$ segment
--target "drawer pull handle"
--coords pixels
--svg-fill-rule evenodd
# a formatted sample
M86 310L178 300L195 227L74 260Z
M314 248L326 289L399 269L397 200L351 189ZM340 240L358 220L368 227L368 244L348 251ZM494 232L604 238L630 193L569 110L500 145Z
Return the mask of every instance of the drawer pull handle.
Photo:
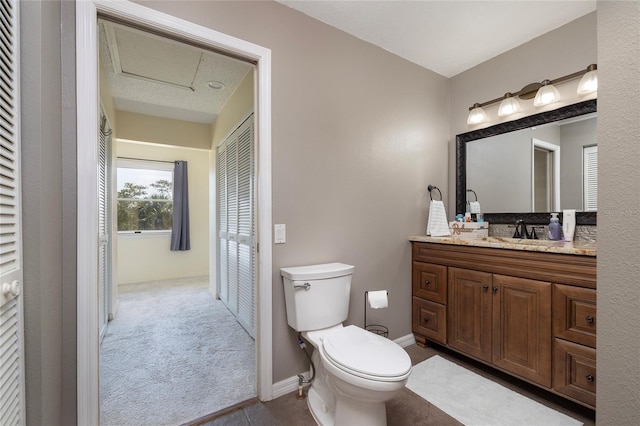
M498 290L498 288L497 287L493 287L492 289L495 294Z
M592 375L587 375L586 377L587 381L592 382L594 381L594 376Z
M588 316L584 319L586 319L587 323L593 323L594 321L594 317L592 316Z
M487 285L483 285L483 289L486 290L490 289L489 288L489 286Z
M430 284L430 280L425 280L425 285L429 285Z
M425 323L429 321L429 318L424 318L424 321Z

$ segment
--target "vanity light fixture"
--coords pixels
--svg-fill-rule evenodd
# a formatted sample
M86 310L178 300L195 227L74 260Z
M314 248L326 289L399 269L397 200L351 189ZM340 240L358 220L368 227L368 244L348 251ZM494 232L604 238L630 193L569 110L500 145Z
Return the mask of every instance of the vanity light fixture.
M555 87L550 80L544 80L541 87L538 90L535 96L534 100L533 105L537 107L547 105L559 101L561 97L558 91Z
M482 123L488 120L488 116L484 110L480 105L481 104L475 103L470 109L470 110L467 122L469 124L477 124Z
M520 111L520 104L517 98L511 93L507 92L504 97L504 98L500 104L498 111L498 114L500 117L507 116Z
M560 83L582 77L577 90L578 95L585 95L597 92L597 64L591 64L586 69L551 80L546 79L539 83L532 83L527 85L517 92L511 93L507 92L504 96L481 103L476 103L470 108L467 123L471 125L479 124L489 121L489 117L483 108L489 105L499 102L498 115L504 117L516 113L520 111L520 104L518 100L527 100L534 99L533 105L537 107L550 104L560 100L560 94L554 85Z

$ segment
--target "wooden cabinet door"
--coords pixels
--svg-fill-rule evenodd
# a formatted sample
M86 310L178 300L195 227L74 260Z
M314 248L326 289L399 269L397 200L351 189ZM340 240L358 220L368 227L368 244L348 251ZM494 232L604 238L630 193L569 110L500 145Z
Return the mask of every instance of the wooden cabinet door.
M552 287L550 283L520 278L498 275L493 274L493 287L495 291L493 295L493 364L501 368L546 387L551 387L551 347L552 343L551 326L551 291Z
M487 362L491 362L492 320L492 274L488 273L450 267L448 273L447 338L448 344L453 348Z

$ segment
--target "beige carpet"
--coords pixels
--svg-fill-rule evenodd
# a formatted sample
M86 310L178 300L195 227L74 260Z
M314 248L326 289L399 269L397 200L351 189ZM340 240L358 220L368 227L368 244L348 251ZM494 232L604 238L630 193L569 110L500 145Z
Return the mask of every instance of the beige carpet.
M142 426L179 425L256 396L255 348L254 341L238 323L224 305L209 293L205 283L196 282L178 286L164 285L157 289L145 289L120 293L118 316L110 323L100 349L101 424L109 426Z
M408 388L455 419L468 426L579 426L583 423L543 405L436 355L415 366L407 384Z

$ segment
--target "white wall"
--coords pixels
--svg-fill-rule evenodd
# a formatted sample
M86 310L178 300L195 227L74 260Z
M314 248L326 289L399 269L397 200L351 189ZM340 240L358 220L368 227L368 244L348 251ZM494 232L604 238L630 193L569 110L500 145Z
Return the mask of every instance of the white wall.
M188 162L189 200L190 217L191 251L169 251L171 236L118 236L118 268L116 281L119 285L123 284L175 278L203 276L208 275L209 241L209 178L209 150L205 150L140 143L117 141L117 156L166 161L184 160Z

